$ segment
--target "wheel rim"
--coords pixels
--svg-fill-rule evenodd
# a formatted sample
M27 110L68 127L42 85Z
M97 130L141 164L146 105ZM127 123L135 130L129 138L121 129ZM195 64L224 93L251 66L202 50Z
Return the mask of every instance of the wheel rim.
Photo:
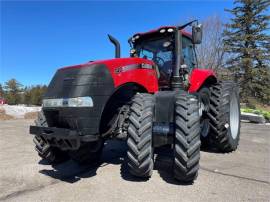
M233 139L236 139L237 135L238 137L239 123L239 107L237 98L235 94L236 93L234 93L230 102L230 125L231 135Z
M203 137L207 137L209 130L209 120L208 119L205 119L201 120L200 126L201 130L201 134Z
M202 93L201 96L201 102L200 106L199 111L201 117L200 120L201 136L203 137L207 137L207 136L209 132L209 119L207 118L207 114L209 110L210 101L209 99L209 95L206 93Z

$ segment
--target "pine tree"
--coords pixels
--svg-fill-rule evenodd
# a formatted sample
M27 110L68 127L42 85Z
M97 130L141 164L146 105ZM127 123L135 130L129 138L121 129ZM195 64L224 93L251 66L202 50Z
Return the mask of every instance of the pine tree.
M42 104L42 100L43 96L47 89L47 86L45 85L37 85L35 86L25 87L24 91L23 102L24 104L31 105L40 105Z
M20 104L21 98L22 86L16 79L12 79L6 82L4 88L6 92L6 97L8 104L14 105L15 104Z
M269 10L270 0L235 0L234 3L235 7L231 10L225 10L232 14L233 16L230 23L226 24L226 28L224 32L224 44L227 52L230 53L231 58L227 63L228 67L232 69L236 73L243 73L243 80L245 81L243 86L241 86L242 90L242 100L249 103L249 97L254 97L265 103L270 104L270 85L269 81L270 69L270 38L268 30L269 30L269 23L270 17L267 13Z
M23 104L30 105L31 103L31 93L30 92L31 88L29 87L25 87L24 89L23 100Z

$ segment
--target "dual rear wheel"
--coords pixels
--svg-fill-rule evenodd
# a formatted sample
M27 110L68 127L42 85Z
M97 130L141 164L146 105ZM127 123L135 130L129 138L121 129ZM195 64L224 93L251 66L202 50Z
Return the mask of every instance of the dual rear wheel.
M208 88L205 87L200 90L199 93L201 99L201 103L200 110L202 112L201 121L201 137L202 145L207 149L214 149L220 152L231 152L236 150L239 142L240 132L240 109L238 87L235 83L228 81L224 82L220 82L213 85Z
M185 182L191 182L196 179L199 167L200 151L200 127L199 108L198 101L196 97L187 93L183 92L176 96L175 111L175 129L174 158L174 175L176 179ZM148 94L136 94L132 102L131 113L129 118L128 139L128 150L127 154L128 158L128 164L130 173L138 177L150 177L154 166L153 155L154 151L152 141L152 129L154 113L154 106L155 104L154 95Z
M178 180L184 182L192 182L197 178L199 167L201 141L204 146L217 149L220 152L230 152L236 150L238 145L240 132L240 111L238 89L236 85L232 82L220 82L213 85L209 88L205 87L200 90L198 98L186 92L181 92L176 94L175 104L174 119L175 130L173 147L174 157L174 177ZM131 113L129 118L128 139L128 150L127 154L128 158L128 164L130 173L139 177L150 177L152 173L154 163L153 158L154 149L152 142L152 131L155 102L154 95L149 94L139 93L134 96L131 107Z

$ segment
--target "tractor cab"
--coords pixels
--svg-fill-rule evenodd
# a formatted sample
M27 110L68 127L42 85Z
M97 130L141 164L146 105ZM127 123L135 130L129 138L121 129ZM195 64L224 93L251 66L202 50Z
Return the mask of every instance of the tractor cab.
M193 68L197 66L197 60L195 50L195 44L201 42L198 40L194 41L191 34L183 30L183 27L168 26L166 27L161 27L155 30L143 33L137 33L130 38L129 42L132 48L131 47L130 53L131 57L137 57L147 59L153 61L157 66L159 81L159 87L165 89L170 88L170 84L173 73L177 65L177 62L179 59L182 69L186 75L190 73Z

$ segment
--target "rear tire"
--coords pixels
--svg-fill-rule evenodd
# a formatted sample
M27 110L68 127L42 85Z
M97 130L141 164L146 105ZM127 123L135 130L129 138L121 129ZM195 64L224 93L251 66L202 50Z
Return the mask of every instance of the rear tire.
M51 164L58 163L62 162L68 159L68 155L64 152L58 148L50 146L49 144L40 137L39 136L35 136L33 139L33 141L35 144L35 149L40 157L45 160L49 163ZM43 112L42 111L38 113L38 117L35 121L35 125L38 126L44 127L48 127L48 125L45 117Z
M93 142L81 143L81 145L79 149L70 151L69 154L71 158L72 159L78 163L83 165L87 165L91 164L98 163L102 154L103 147L104 145L104 141L102 140L98 140L100 141Z
M139 93L134 96L131 107L131 113L129 118L128 137L127 143L128 145L128 152L127 152L129 172L133 175L139 177L151 177L154 164L153 159L152 134L153 111L154 103L154 99L153 95L149 94L139 94Z
M194 96L186 93L182 93L176 96L175 113L175 122L176 130L175 134L174 157L174 175L176 179L182 182L189 183L194 181L197 177L199 168L200 152L200 143L201 145L200 136L200 125L199 106L197 98Z
M211 131L210 132L211 143L221 152L230 152L236 150L239 142L240 132L240 108L239 99L238 86L232 82L226 81L228 82L220 82L212 86L210 89L211 94L210 99L210 109L209 114Z

